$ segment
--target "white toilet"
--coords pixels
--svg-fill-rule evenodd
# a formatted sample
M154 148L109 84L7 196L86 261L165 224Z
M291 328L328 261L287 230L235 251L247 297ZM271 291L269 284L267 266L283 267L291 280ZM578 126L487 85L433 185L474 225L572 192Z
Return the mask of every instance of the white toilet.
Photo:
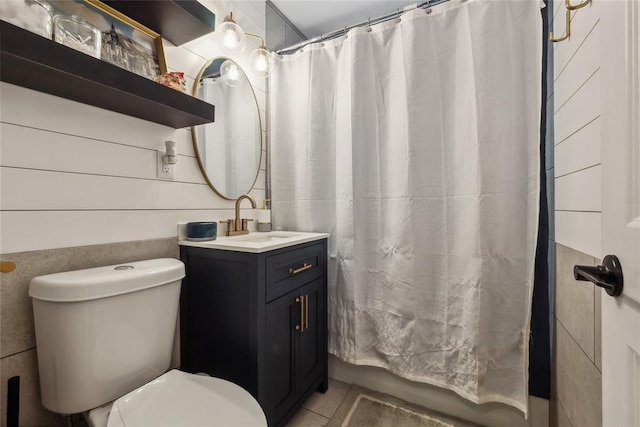
M267 426L266 418L258 402L245 389L225 380L173 370L166 372L171 362L181 283L185 271L183 263L175 259L155 259L146 261L53 274L34 278L28 291L33 301L42 402L47 409L60 414L84 413L90 427L179 426Z

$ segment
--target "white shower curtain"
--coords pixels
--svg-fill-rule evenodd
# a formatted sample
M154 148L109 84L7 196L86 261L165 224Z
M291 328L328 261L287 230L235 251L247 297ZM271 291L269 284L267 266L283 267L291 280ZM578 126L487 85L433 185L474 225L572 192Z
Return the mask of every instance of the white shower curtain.
M329 351L347 362L384 368L404 378L447 388L474 402L503 402L527 412L528 335L538 217L542 23L538 1L452 0L427 12L419 9L406 13L400 20L350 31L346 38L309 46L291 56L274 57L271 84L272 188L274 224L281 229L331 232L329 255Z

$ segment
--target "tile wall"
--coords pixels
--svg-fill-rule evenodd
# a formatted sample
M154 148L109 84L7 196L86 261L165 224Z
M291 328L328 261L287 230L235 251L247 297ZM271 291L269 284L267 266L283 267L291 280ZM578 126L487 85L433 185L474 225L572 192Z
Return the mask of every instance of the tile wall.
M602 426L601 325L600 302L603 290L594 286L589 282L576 281L573 277L573 265L598 265L600 260L557 243L556 248L557 269L555 319L554 359L552 365L550 423L551 427L598 427Z

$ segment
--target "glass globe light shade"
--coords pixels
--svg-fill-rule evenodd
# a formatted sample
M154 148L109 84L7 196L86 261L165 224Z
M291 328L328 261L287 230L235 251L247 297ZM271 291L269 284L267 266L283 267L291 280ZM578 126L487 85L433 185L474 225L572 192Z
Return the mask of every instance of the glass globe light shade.
M220 73L224 82L228 85L234 87L239 86L242 82L242 72L238 66L234 62L230 60L226 60L222 65L220 69Z
M233 21L229 20L222 23L216 30L223 49L227 51L241 51L244 49L246 36L242 28Z
M252 52L249 58L253 73L258 77L265 78L269 76L270 72L269 55L269 51L263 46L261 46Z

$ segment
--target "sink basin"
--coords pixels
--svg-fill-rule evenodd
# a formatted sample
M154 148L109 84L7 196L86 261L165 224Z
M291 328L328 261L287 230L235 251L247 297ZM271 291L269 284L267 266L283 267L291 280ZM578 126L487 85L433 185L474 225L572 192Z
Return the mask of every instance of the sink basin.
M275 231L273 232L253 232L249 234L236 236L222 236L212 241L202 241L202 242L186 240L182 236L178 243L183 246L187 246L254 253L260 253L308 242L328 238L330 234L326 233L292 232L282 231ZM179 235L184 236L180 230L181 224L179 226Z

